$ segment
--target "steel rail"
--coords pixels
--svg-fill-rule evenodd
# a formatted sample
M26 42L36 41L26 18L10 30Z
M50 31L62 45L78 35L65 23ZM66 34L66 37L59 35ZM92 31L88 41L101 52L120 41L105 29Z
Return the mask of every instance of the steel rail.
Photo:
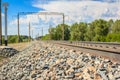
M98 51L107 52L111 53L120 54L120 44L119 43L115 44L117 43L108 43L100 42L102 43L98 42L99 43L95 42L86 42L88 43L84 42L76 42L62 41L54 41L52 42L57 44L69 46L82 48L87 49L95 50Z

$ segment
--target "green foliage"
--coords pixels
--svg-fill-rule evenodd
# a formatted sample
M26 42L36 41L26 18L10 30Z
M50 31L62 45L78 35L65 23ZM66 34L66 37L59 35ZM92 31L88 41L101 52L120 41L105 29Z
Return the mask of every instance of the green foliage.
M69 40L70 38L70 26L69 26L65 24L64 27L64 40Z
M109 42L120 42L120 20L113 21L112 19L108 21L101 19L97 20L96 20L90 23L81 22L79 23L75 23L70 26L69 26L65 24L64 25L64 40L77 41L94 41ZM43 39L44 40L52 39L53 40L62 40L63 30L63 24L60 24L58 25L54 28L49 29L49 34L44 36Z
M8 43L16 43L17 37L17 35L13 36L8 36Z
M109 29L109 33L113 32L112 31L112 27L114 23L114 22L111 18L108 22Z
M8 43L17 43L18 41L18 36L16 35L9 35L8 38ZM28 40L28 36L22 36L21 34L20 39L20 41L23 42L27 42ZM2 42L4 45L4 35L2 38Z
M69 40L70 36L70 33L69 26L65 24L66 25L61 24L59 25L55 28L53 28L49 29L49 35L50 33L49 37L50 35L50 39L57 40L62 40L63 30L63 26L64 28L64 38L65 40Z
M4 37L2 35L2 42L4 45Z
M101 41L101 39L99 39L103 36L106 36L108 34L109 30L109 26L107 22L107 21L100 19L101 20L96 20L93 22L92 23L94 27L95 35L94 40L97 41Z
M91 24L87 24L86 32L85 35L85 39L84 37L85 41L92 41L95 36L95 30L94 32L95 26L94 28L93 24L89 23Z
M120 32L119 34L117 33L111 33L107 35L106 40L108 42L120 42Z
M50 36L51 35L47 34L41 38L43 39L41 40L50 40Z
M78 23L76 23L72 25L70 29L71 40L79 40L79 37L76 37L80 35L77 34L77 31Z
M112 27L112 33L120 33L120 20L116 20Z
M86 39L84 39L86 31L87 25L86 23L80 22L82 23L77 24L79 23L76 23L72 25L70 30L71 30L70 34L71 36L71 40L79 40L84 41Z

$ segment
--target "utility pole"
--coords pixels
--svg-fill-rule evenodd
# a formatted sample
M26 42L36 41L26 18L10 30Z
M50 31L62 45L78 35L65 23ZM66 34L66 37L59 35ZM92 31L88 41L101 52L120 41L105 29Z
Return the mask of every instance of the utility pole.
M20 42L20 38L19 27L19 12L17 16L18 18L18 44Z
M3 3L3 4L5 12L5 45L6 47L8 43L7 34L7 8L8 10L7 6L8 8L8 3L7 2Z
M29 24L29 43L31 41L30 32L30 21Z
M62 36L62 40L64 40L64 19L65 17L63 13L63 31Z
M39 31L38 33L38 41L39 39Z
M0 0L0 45L2 45L2 14L1 16L2 11L1 8L2 0Z
M32 41L33 39L33 28L32 30Z
M43 26L42 29L41 33L42 31L42 38L43 36Z
M52 38L51 29L51 25L49 25L49 29L50 37L50 41Z

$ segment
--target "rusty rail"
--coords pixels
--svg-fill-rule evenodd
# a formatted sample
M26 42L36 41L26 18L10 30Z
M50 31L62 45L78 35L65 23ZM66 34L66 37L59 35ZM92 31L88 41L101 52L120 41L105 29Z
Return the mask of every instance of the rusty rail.
M89 49L101 51L113 53L120 54L120 43L113 42L115 43L107 42L88 42L74 41L70 42L72 41L53 41L51 42L64 45L76 47Z

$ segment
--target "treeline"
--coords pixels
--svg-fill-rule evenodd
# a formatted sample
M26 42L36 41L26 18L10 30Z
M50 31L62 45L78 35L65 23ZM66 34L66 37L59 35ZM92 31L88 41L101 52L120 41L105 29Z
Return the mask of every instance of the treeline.
M112 19L108 21L101 19L97 20L96 20L90 23L81 22L79 23L75 23L70 26L66 24L64 24L64 40L80 41L94 41L109 42L120 42L120 20L113 21ZM62 40L63 30L63 24L60 24L54 28L50 28L49 30L49 34L47 34L41 39L46 40Z
M18 36L16 35L8 35L8 43L18 43ZM20 37L20 42L27 42L28 40L28 36L22 35ZM4 45L4 36L2 36L2 42Z

